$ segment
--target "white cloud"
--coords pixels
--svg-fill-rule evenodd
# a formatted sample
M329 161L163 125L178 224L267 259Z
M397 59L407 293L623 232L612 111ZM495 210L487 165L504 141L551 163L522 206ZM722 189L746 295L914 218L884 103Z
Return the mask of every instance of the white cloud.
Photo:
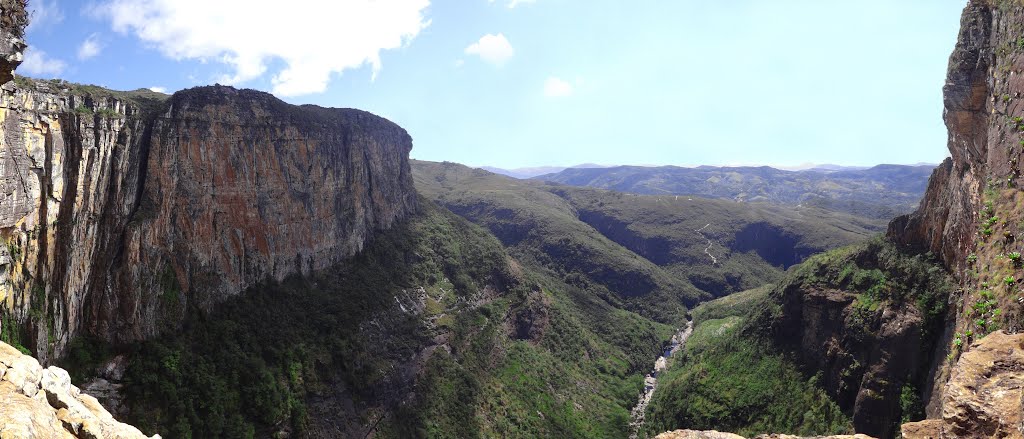
M154 92L167 94L167 90L165 87L157 86L152 86L154 87L149 87L149 90Z
M94 57L99 54L103 47L102 43L99 40L99 35L96 33L92 33L79 47L77 53L78 59L85 60Z
M537 0L508 0L507 5L508 8L511 9L524 4L530 4L535 2ZM493 3L496 1L494 0L488 0L489 3Z
M570 95L573 93L574 89L573 85L566 81L556 77L549 77L545 82L543 92L546 97L565 97Z
M110 21L112 28L119 33L132 34L170 58L220 62L228 65L232 71L222 76L219 83L238 84L266 75L271 60L283 60L284 67L271 76L272 90L277 95L288 96L324 92L332 74L369 65L375 76L381 69L380 51L403 47L430 24L424 15L431 0L294 0L285 3L265 1L231 0L107 0L91 9L91 14Z
M496 35L492 34L485 35L476 42L467 47L464 52L470 55L477 55L483 60L497 66L503 65L514 55L515 51L509 42L503 34L500 33Z
M35 76L47 76L54 77L59 75L66 69L67 65L64 61L57 59L48 57L45 52L29 47L24 53L24 62L18 67L18 71Z
M30 17L29 24L26 31L32 31L41 28L48 28L49 26L58 24L62 22L64 18L63 12L57 4L57 0L52 0L48 2L44 0L32 0L28 6Z

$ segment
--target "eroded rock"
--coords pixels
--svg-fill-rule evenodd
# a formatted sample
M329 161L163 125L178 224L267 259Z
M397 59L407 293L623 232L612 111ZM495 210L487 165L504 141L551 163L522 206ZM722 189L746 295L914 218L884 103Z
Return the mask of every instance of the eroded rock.
M903 438L946 438L970 436L975 437L1024 437L1024 362L1024 334L1009 335L1001 331L997 331L972 344L967 352L962 355L953 370L950 379L946 384L942 404L942 419L903 424L902 429Z
M95 398L81 392L73 385L67 372L57 367L42 369L34 358L22 354L7 344L0 342L0 364L8 365L5 373L0 380L0 439L15 438L147 438L137 428L118 422L99 403Z
M662 433L655 437L655 439L747 439L737 434L720 432L712 430L708 431L684 430L677 430L675 431ZM872 439L871 436L860 434L854 435L846 435L818 436L812 438L816 439ZM754 439L809 439L808 437L780 434L766 434L757 436Z

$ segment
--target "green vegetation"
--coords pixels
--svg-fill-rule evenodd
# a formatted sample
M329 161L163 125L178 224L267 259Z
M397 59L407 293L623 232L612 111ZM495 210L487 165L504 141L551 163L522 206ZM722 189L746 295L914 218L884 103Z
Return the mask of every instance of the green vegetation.
M681 356L675 360L669 370L659 377L659 388L652 401L646 429L650 435L679 428L714 429L748 435L785 432L792 434L817 435L851 432L851 422L821 388L818 377L808 378L799 372L795 364L761 340L740 334L739 329L752 312L763 304L770 289L762 288L702 304L693 311L696 327Z
M901 419L901 423L920 421L925 418L925 405L920 396L920 392L911 385L904 385L901 390L900 395L900 406L902 415Z
M641 196L591 189L577 188L506 177L452 163L413 162L413 174L418 188L427 196L465 218L492 231L518 260L543 267L565 282L597 293L608 301L668 324L684 308L701 300L753 288L780 279L784 268L817 251L862 240L883 224L815 208L792 209L762 204L739 204L727 201L671 196Z
M892 407L906 419L920 419L923 412L919 390L927 373L923 370L898 370L885 379L866 378L870 360L856 350L875 343L876 329L882 312L905 310L909 305L918 309L925 322L921 323L920 358L929 358L943 327L947 299L955 284L931 255L906 254L882 237L814 256L789 272L779 286L760 288L702 304L691 312L696 326L682 357L677 358L659 381L648 418L648 433L680 428L713 429L735 432L749 436L764 433L819 435L851 431L851 420L836 402L849 401L852 412L853 395L846 389L856 389L865 378L881 387L870 391L899 392L899 404ZM786 307L799 306L793 301L810 292L829 295L827 300L842 310L843 340L839 340L837 360L845 362L840 371L824 371L812 376L814 368L796 362L803 357L800 341L786 341L774 337L796 330L787 325L807 324ZM983 305L978 309L991 317L992 311Z
M49 93L68 94L83 98L85 102L90 102L103 99L115 99L132 104L144 113L153 113L159 111L170 96L162 93L158 93L147 89L139 89L131 91L122 91L112 90L95 85L81 84L70 82L60 79L53 79L45 80L18 75L14 78L17 88ZM94 115L93 104L87 105L81 102L74 110L80 114L87 115ZM125 116L112 110L102 109L97 112L104 118L120 118Z
M0 341L8 344L14 347L24 354L27 355L32 355L31 351L22 345L22 334L14 318L7 315L5 311L0 310Z
M613 306L592 292L563 282L554 272L513 262L490 234L421 199L421 214L379 237L351 261L303 280L297 277L257 288L207 314L200 314L189 320L182 331L132 347L126 376L130 423L168 437L238 437L269 436L281 431L360 436L372 431L379 437L625 437L629 411L642 384L641 376L673 329ZM99 357L111 354L78 340L71 350L73 369L90 369ZM330 418L313 415L331 409Z
M96 112L100 117L108 119L120 119L124 118L124 115L112 109L108 108L102 108L96 111Z
M869 306L914 304L924 315L926 331L934 331L939 328L946 309L946 301L955 285L931 254L909 255L899 250L894 244L879 236L864 243L827 252L810 258L793 272L787 282L792 285L800 285L822 288L831 288L862 294L858 299L859 303Z
M979 337L983 337L998 328L998 319L1001 314L1001 310L998 306L998 302L992 291L987 290L983 290L978 293L978 298L970 307L967 311L967 316L972 319L974 326L978 331ZM973 333L969 333L965 336L969 341L972 337Z

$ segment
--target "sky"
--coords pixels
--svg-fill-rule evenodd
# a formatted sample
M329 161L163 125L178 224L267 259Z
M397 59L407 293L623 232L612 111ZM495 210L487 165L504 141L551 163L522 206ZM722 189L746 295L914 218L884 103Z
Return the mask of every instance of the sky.
M166 92L215 83L267 91L290 103L366 109L406 128L414 139L413 158L509 168L587 163L611 165L756 165L793 166L807 163L852 165L937 163L947 156L941 91L965 0L630 0L89 0L30 0L31 22L26 38L30 47L17 74L40 78L58 78L121 90L145 88Z

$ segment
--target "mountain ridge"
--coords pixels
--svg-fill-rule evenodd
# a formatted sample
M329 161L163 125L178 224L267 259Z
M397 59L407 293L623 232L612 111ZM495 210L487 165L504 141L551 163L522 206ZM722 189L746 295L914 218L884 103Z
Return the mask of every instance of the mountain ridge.
M745 202L760 201L785 205L812 204L884 220L914 210L924 193L932 166L883 165L863 169L824 170L820 169L789 171L766 166L752 167L721 167L705 166L690 168L672 166L654 167L623 166L597 169L567 169L555 174L541 176L536 179L583 187L590 187L642 194L701 196Z

